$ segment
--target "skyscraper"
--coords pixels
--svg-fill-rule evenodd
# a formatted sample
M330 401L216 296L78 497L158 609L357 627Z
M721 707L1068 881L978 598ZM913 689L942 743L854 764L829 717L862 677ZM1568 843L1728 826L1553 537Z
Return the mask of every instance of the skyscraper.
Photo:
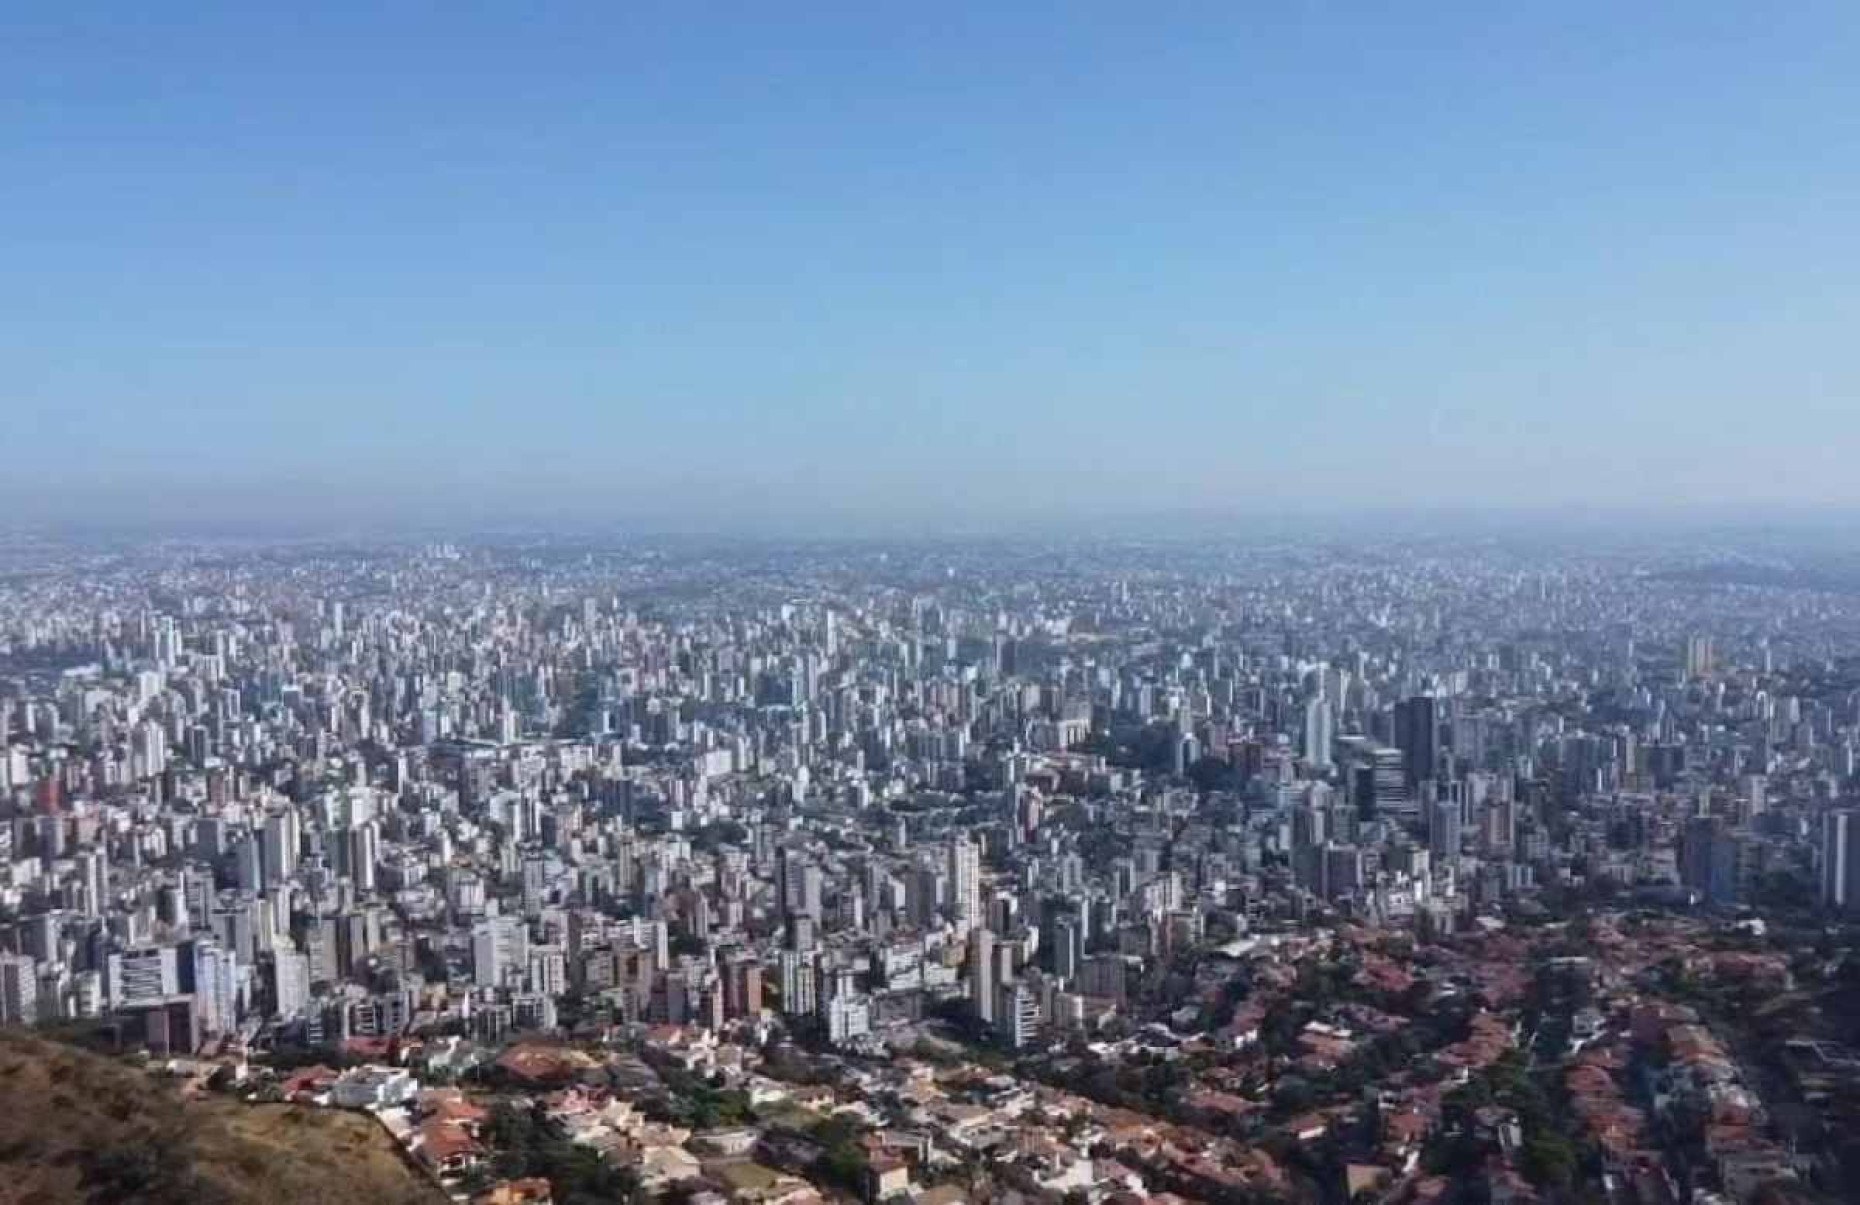
M733 960L728 966L725 982L727 1009L731 1017L757 1017L762 1009L762 964L750 956Z
M492 987L504 985L511 976L527 970L528 958L528 931L520 917L498 916L479 921L473 928L473 961L474 981L478 986Z
M79 855L77 860L81 875L83 912L91 916L103 916L108 910L110 902L110 882L108 857L106 852L100 849L87 851Z
M1304 714L1303 751L1306 761L1315 768L1328 768L1332 762L1331 750L1333 726L1331 706L1327 700L1320 696L1307 701Z
M236 957L213 938L196 938L183 945L178 956L183 989L190 989L194 997L196 1014L203 1033L217 1035L231 1032L238 1024Z
M1681 835L1680 848L1680 870L1684 885L1698 891L1705 902L1715 906L1735 904L1738 892L1739 843L1718 818L1700 816L1688 820Z
M1020 1049L1030 1045L1038 1038L1040 1027L1039 998L1030 985L1023 983L1004 984L998 990L996 1029L1001 1039L1011 1048Z
M142 777L154 778L163 775L167 765L166 734L161 725L152 720L147 720L137 726L136 731L134 755L137 763L135 768Z
M264 868L266 881L278 883L287 881L295 874L299 850L299 835L297 815L293 809L287 807L267 816L264 824L263 835Z
M1402 752L1407 785L1411 790L1421 782L1435 778L1439 749L1439 734L1437 701L1432 695L1417 695L1395 706L1394 733L1397 746Z
M1373 746L1364 744L1353 749L1348 781L1358 814L1365 819L1415 816L1417 812L1416 794L1408 790L1406 780L1406 755L1399 749Z
M294 1018L304 1010L310 998L310 972L307 958L293 947L282 946L273 952L272 975L272 1004L276 1017L286 1020Z
M350 874L358 892L369 893L375 890L379 849L379 827L371 820L353 827L349 833L349 852Z
M792 856L786 846L782 844L774 850L775 873L774 878L775 897L774 902L777 913L784 921L790 916L792 909L790 901L797 888L791 884L792 874Z
M949 853L949 870L952 912L958 930L966 933L982 924L980 889L980 849L966 836L958 836L952 840Z
M814 954L787 950L779 954L779 968L781 981L782 1011L789 1016L805 1015L814 1011L817 1003L817 987Z
M263 843L258 834L246 833L241 837L235 851L236 884L243 891L254 894L264 891L266 883L263 865Z
M1456 799L1438 800L1432 807L1429 822L1429 850L1437 857L1444 859L1455 859L1461 851L1462 806Z
M110 955L106 965L106 992L112 1008L131 1008L160 1003L181 993L181 978L175 946L158 946L124 951Z
M0 954L0 1024L29 1025L38 1019L37 996L37 967L34 959L25 955Z
M1824 906L1837 911L1850 912L1860 911L1860 812L1851 809L1828 812L1824 817L1820 853L1821 881L1821 899Z
M970 933L970 997L974 1012L984 1025L991 1024L994 1016L994 934L985 927L977 927Z

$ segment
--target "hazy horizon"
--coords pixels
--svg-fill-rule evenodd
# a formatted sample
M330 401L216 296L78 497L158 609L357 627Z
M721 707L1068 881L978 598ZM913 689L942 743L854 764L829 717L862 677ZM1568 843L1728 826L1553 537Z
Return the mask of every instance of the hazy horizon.
M368 498L337 490L308 489L262 497L243 493L190 496L156 492L136 504L123 495L94 506L81 500L0 496L0 534L75 541L133 539L256 542L387 542L558 538L568 543L644 540L830 543L983 541L1010 543L1222 541L1243 544L1307 541L1348 545L1380 541L1485 541L1626 547L1690 541L1744 548L1803 549L1842 546L1860 519L1860 506L1753 507L1730 501L1721 506L1639 510L1563 506L1483 508L1477 506L1108 508L988 513L959 506L857 513L825 507L803 509L631 508L590 500L523 507L501 498L470 499L462 496Z
M0 293L0 409L12 454L0 501L5 523L338 527L563 523L699 530L999 530L1172 522L1171 517L1530 516L1559 521L1795 521L1860 509L1849 461L1860 446L1860 77L1860 9L1815 3L1776 11L1713 3L1512 10L1458 3L1380 14L1310 4L1281 10L814 6L764 15L652 5L624 12L497 9L423 17L332 5L289 14L214 3L154 16L125 6L11 15L0 25L7 285Z

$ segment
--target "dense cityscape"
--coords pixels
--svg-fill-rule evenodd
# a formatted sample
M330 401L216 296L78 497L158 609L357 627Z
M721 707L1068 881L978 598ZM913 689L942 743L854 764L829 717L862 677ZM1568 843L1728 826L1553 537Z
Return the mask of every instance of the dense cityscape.
M1707 547L1576 550L1499 542L767 544L513 539L396 545L70 542L10 540L0 604L0 1020L139 1061L191 1092L368 1112L430 1183L459 1201L898 1201L1728 1202L1851 1200L1860 1189L1860 967L1850 926L1860 911L1860 590L1836 567Z

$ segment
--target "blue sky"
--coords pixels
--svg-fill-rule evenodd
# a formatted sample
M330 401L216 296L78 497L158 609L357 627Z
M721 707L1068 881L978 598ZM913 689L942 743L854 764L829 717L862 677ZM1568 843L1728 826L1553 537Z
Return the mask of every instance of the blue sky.
M1807 508L1860 505L1860 8L1850 4L1693 4L361 5L52 6L0 15L0 411L10 452L1 493L12 512L496 514L732 522L975 524L1116 513Z

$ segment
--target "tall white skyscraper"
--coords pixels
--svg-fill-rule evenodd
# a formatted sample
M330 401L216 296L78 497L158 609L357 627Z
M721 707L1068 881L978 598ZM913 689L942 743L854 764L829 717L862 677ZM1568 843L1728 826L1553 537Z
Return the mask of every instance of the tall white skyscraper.
M280 1019L290 1020L303 1012L310 999L310 974L307 957L293 947L282 945L274 951L272 993L275 1012Z
M137 726L135 736L133 772L140 777L158 777L165 773L167 736L161 725L153 720L146 720Z
M82 882L83 909L88 916L102 916L107 913L110 903L110 882L108 856L103 850L88 850L78 856L78 864Z
M1030 985L1023 983L1003 983L998 990L995 1025L997 1033L1011 1048L1020 1049L1030 1045L1037 1039L1040 1023L1040 1011L1039 998Z
M952 911L958 929L965 933L983 924L980 889L980 849L966 836L958 836L951 843L949 855L949 870Z
M528 971L528 934L526 925L521 917L497 916L477 922L473 931L473 961L474 981L478 986L491 987L501 986L513 975L521 975Z
M158 621L154 635L153 650L155 659L162 669L172 669L179 662L182 644L180 634L172 617L163 615Z
M1843 912L1860 910L1860 813L1845 809L1824 814L1820 860L1822 886L1821 895L1822 903L1828 908Z
M1327 768L1332 764L1333 719L1330 702L1321 697L1314 697L1306 704L1304 716L1304 755L1308 763L1314 767Z
M294 809L288 807L267 816L263 832L264 871L267 881L275 883L287 881L295 874L299 853L299 837L298 818Z
M987 927L977 927L970 935L970 998L975 1015L985 1024L991 1024L994 1016L995 994L995 972L994 935Z
M236 1028L238 1020L237 1001L237 960L233 953L211 938L196 938L185 947L186 955L191 961L191 978L196 1009L203 1031L209 1034L225 1034Z
M802 1015L814 1011L817 1001L815 956L785 949L779 955L782 1007L784 1013L791 1016Z

